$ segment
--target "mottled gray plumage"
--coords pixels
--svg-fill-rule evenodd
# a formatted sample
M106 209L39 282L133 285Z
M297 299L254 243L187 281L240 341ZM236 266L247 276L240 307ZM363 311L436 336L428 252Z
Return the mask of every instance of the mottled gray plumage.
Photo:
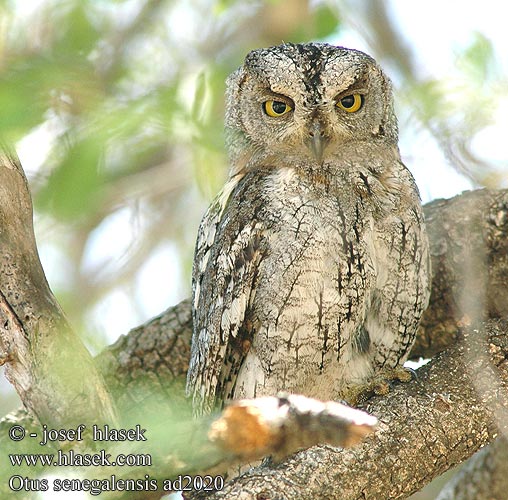
M324 399L353 398L357 393L398 371L406 359L429 296L429 265L428 244L418 192L411 174L401 162L397 144L398 136L390 82L373 59L362 52L324 44L288 44L249 52L243 65L227 81L226 128L231 167L229 180L204 217L199 230L193 271L193 312L194 330L187 388L198 413L207 412L228 399L269 395L284 390Z

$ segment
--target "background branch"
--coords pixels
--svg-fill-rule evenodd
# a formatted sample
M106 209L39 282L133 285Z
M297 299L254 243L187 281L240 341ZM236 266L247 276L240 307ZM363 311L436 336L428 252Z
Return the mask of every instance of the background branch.
M508 490L508 443L505 437L500 437L490 445L482 449L472 457L472 458L449 482L440 493L436 500L484 500L501 499L505 498Z
M32 224L32 205L27 181L18 159L14 154L1 154L0 159L0 358L5 366L6 377L13 384L27 409L37 416L40 422L46 422L61 426L90 421L116 422L116 414L107 389L88 352L79 339L72 331L49 287L39 260Z

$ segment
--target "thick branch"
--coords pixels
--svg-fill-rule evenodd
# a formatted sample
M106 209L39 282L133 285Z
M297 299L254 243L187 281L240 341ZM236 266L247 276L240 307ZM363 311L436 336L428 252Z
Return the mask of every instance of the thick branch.
M429 306L423 317L417 339L412 351L412 357L424 357L429 358L452 344L455 340L458 324L490 318L499 318L508 317L508 190L489 190L483 189L464 193L449 200L436 200L426 205L424 209L431 247L432 265L432 292Z
M85 421L115 421L115 415L110 397L90 355L77 336L74 335L49 288L39 260L32 226L32 206L27 182L16 156L0 155L0 358L6 365L5 375L15 387L24 404L40 421L61 425Z

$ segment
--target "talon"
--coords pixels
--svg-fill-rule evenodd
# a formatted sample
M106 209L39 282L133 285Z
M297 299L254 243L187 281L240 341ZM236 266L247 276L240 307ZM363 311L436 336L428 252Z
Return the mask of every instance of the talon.
M346 405L354 407L364 403L373 395L383 396L389 394L397 382L408 382L417 379L417 375L416 371L410 368L399 366L399 367L384 370L376 375L365 385L351 386L341 394Z
M372 395L372 390L369 385L365 386L354 385L343 391L340 395L342 399L338 400L338 402L350 407L355 407L364 402Z
M334 401L336 401L336 402L345 406L351 406L351 403L345 399L338 399Z
M417 371L412 368L404 366L403 369L407 372L408 372L410 376L410 380L407 381L414 380L418 380L418 375ZM405 381L404 379L403 381Z
M401 382L408 382L417 378L416 372L412 369L407 367L398 367L393 370L391 374L388 372L388 377L392 380L397 380Z
M374 394L379 395L385 395L389 393L391 389L391 381L387 380L380 380L382 381L377 381L373 387L373 390Z

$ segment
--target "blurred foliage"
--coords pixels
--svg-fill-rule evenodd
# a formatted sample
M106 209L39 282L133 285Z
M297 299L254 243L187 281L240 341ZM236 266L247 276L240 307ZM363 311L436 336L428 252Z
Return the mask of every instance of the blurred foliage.
M439 145L448 160L454 167L472 180L477 186L496 187L506 187L507 159L500 165L480 158L471 147L472 138L494 122L495 113L501 99L508 99L508 78L499 71L491 42L482 33L473 32L469 44L457 51L454 71L445 78L437 79L431 78L419 79L412 75L407 86L401 90L400 97L417 119L431 134Z

